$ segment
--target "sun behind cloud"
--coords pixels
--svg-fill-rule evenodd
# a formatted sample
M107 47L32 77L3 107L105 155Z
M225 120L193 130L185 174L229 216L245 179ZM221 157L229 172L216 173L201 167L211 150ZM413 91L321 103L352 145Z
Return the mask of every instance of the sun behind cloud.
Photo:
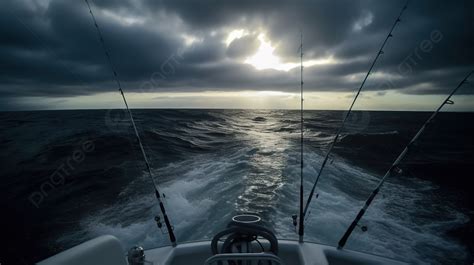
M267 40L264 34L262 33L257 37L260 42L260 46L255 54L247 58L244 62L253 66L258 70L269 69L273 69L283 71L288 71L293 68L298 66L292 63L282 63L280 58L273 54L275 48L271 45L271 41Z
M274 54L275 49L272 45L271 41L266 38L265 34L260 33L258 37L260 44L259 48L255 54L245 59L244 63L249 64L253 66L258 70L272 69L280 71L288 71L292 69L300 66L300 62L282 62L281 58ZM327 57L329 58L325 58L314 60L307 60L303 62L303 66L307 67L315 65L330 64L338 63L331 57ZM295 56L297 53L297 49L295 49ZM296 47L299 44L295 44Z

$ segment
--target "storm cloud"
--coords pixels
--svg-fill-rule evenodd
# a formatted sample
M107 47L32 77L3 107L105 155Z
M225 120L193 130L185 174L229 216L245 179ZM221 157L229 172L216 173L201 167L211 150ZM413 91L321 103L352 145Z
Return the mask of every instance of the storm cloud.
M259 37L263 34L274 48L273 53L284 63L298 62L298 53L300 30L304 33L305 60L320 60L331 58L331 62L305 67L305 86L308 91L354 91L360 84L364 75L405 1L323 1L269 1L217 1L213 0L189 1L164 0L132 1L95 0L90 2L104 36L115 67L126 90L136 92L153 92L266 90L293 91L298 84L298 67L285 71L270 69L256 70L253 65L245 63L245 59L256 53L260 44ZM4 0L0 5L0 96L5 104L13 105L17 97L63 97L115 91L113 76L105 58L86 4L82 1L40 0ZM443 94L454 87L474 65L474 2L470 0L447 1L413 0L404 14L367 84L366 90L380 91L395 90L409 94ZM239 30L246 33L229 39L230 33ZM473 89L463 89L460 93L473 94Z

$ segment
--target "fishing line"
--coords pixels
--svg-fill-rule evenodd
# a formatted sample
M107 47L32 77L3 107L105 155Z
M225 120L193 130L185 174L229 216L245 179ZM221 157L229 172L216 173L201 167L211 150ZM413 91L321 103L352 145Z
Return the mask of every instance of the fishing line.
M449 95L443 102L425 122L419 130L406 146L379 182L376 188L372 192L365 203L340 240L338 244L339 249L343 248L351 234L366 211L380 190L388 176L390 176L392 172L400 172L399 165L401 161L405 156L410 148L420 136L426 128L433 120L437 115L442 108L447 104L454 104L454 102L450 99L461 86L467 82L467 80L473 72L472 70L458 85Z
M304 164L304 132L304 107L303 74L303 34L301 30L301 42L299 50L300 50L300 119L301 123L300 132L300 149L301 147L300 154L300 196L299 217L300 215L299 222L298 232L299 236L299 241L302 242L304 234L304 216L303 212L304 202L303 174Z
M395 28L401 21L401 17L404 12L407 8L409 1L408 0L402 8L400 12L392 26L388 34L382 44L366 75L357 92L340 126L337 131L336 135L331 143L329 148L326 154L317 176L307 200L303 213L303 218L306 214L309 206L311 202L317 185L321 175L325 167L333 148L339 138L340 135L351 112L353 107L361 92L361 91L365 84L367 79L375 65L379 57L384 53L383 49L390 38L393 37L392 33Z
M154 185L155 195L159 203L159 206L164 219L165 223L172 246L176 246L176 238L173 231L173 227L170 222L169 217L168 217L163 203L162 196L155 181L148 158L144 149L142 141L137 129L132 113L130 109L123 90L117 73L112 62L111 57L104 40L103 35L98 25L95 17L91 7L88 0L84 0L88 8L99 38L101 44L109 65L113 73L116 84L124 102L127 111L139 146L143 157L144 162L146 166L149 177ZM160 227L159 217L155 219Z

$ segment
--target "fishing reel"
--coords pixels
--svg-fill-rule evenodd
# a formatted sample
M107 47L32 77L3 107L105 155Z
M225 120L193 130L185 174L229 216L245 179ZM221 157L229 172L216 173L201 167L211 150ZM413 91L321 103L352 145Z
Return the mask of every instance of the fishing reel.
M165 235L170 233L163 230L163 224L161 220L161 218L158 214L154 219L157 225L157 226L161 232L161 233ZM171 226L171 229L174 230L174 226Z
M214 236L211 242L211 248L213 255L227 253L256 253L269 252L277 256L278 253L278 242L276 237L271 230L263 226L263 222L259 216L251 214L242 214L233 217L231 222L227 226L227 228ZM263 239L269 242L263 244L259 241ZM241 264L235 261L229 264ZM224 242L221 244L218 242Z

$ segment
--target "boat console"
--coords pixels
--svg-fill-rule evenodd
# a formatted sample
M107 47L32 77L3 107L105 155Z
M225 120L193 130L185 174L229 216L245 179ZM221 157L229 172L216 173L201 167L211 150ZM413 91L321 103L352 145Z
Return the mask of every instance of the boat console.
M230 264L241 264L243 260L264 261L268 261L268 264L283 264L278 255L278 240L272 231L264 226L259 216L250 214L241 214L233 217L231 222L227 226L227 228L215 235L211 242L211 248L213 256L206 260L205 264L212 264L218 261L226 261ZM264 240L269 243L267 250L259 240ZM223 241L223 243L219 245L219 241Z

